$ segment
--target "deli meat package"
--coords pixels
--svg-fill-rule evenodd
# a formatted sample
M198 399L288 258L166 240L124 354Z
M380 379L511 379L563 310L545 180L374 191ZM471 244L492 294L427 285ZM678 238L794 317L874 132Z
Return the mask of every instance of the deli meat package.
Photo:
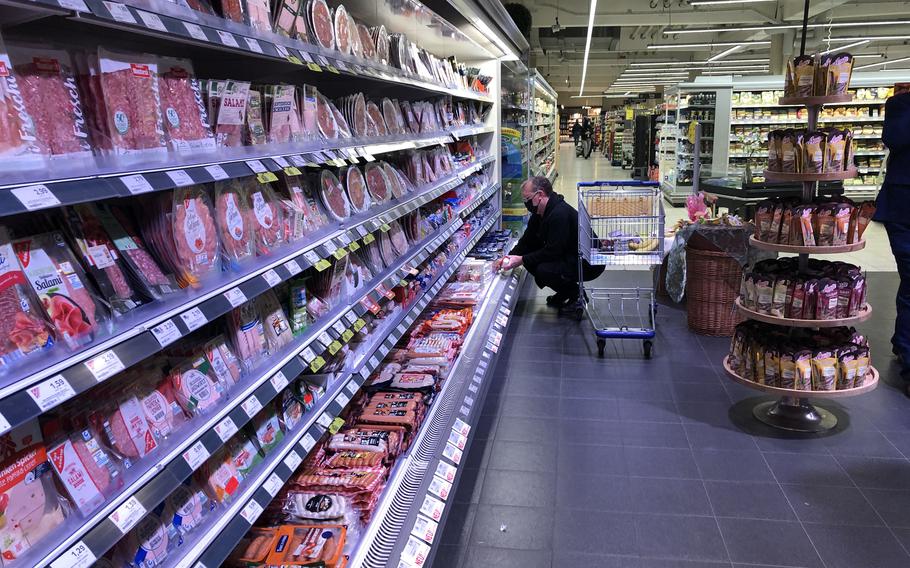
M119 155L132 154L137 152L166 151L167 146L159 87L159 72L156 59L146 55L111 52L99 47L97 56L104 110L106 114L107 133L110 137L112 152Z
M19 79L12 70L13 66L0 38L0 90L0 159L0 168L7 169L39 168L45 166L44 158L38 140L35 123L29 116Z
M210 411L225 397L226 385L220 381L211 364L204 354L184 361L171 370L170 379L177 401L187 414L194 415Z
M210 116L214 117L215 136L217 145L231 147L244 145L244 131L247 118L247 105L250 92L250 82L228 80L226 81L208 81L205 93Z
M69 512L68 504L59 494L55 485L47 451L38 422L36 420L17 427L0 437L2 448L0 452L0 518L3 522L0 528L0 557L4 566L19 558L34 546L42 542L56 527L62 523Z
M157 63L159 74L159 85L165 130L170 148L179 152L210 150L215 149L215 139L209 124L200 84L194 74L191 62L185 59L169 58L159 58Z
M13 249L23 273L37 295L56 332L57 337L72 348L83 346L105 331L110 321L107 309L98 301L98 296L60 232L52 232L14 240Z
M269 254L271 250L284 243L284 222L278 198L269 185L256 183L251 176L242 180L246 184L249 201L250 223L253 230L254 240L254 245L257 255L263 256Z
M218 231L220 235L224 260L231 269L236 270L244 260L254 256L254 233L252 225L253 218L249 205L249 200L245 185L239 180L232 179L215 183L215 202Z
M34 46L9 44L9 54L18 83L22 103L35 130L36 140L42 154L54 156L81 157L92 156L92 150L74 67L69 54L62 50L55 50Z
M6 368L30 356L37 356L53 347L55 343L55 330L38 306L37 298L20 266L11 244L5 227L0 227L0 339L0 368Z

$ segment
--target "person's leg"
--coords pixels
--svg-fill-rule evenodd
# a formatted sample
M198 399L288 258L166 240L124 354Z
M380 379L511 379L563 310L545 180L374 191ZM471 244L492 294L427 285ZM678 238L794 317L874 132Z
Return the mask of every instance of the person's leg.
M897 266L900 282L896 299L897 314L892 342L894 351L901 358L902 368L902 376L906 384L910 387L910 225L895 223L885 223L886 229Z
M528 271L534 276L536 284L542 289L546 287L554 290L556 294L547 298L547 305L559 307L578 297L578 285L575 279L571 274L566 274L564 263L542 263L535 266L533 271Z

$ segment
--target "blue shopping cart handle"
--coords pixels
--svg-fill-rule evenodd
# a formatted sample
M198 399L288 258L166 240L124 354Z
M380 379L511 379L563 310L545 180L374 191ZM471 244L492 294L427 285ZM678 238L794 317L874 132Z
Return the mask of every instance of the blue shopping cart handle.
M582 182L577 182L577 187L589 187L612 186L644 187L659 187L659 182L639 180L622 180L620 181L604 181Z

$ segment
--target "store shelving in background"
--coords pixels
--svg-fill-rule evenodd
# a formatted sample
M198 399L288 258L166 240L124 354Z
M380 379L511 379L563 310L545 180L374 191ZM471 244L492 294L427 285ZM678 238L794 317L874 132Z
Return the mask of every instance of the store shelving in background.
M531 135L530 170L532 175L547 177L552 183L557 174L557 165L559 138L557 103L557 94L540 74L539 70L535 69L531 75L532 91L531 117L532 123Z

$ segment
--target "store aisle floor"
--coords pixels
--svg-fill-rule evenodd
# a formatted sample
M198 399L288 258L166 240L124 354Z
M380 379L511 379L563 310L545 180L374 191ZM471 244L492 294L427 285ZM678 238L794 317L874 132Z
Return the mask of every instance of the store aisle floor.
M874 364L882 371L883 384L871 394L825 405L841 419L837 430L826 436L787 436L763 426L750 417L757 393L725 378L720 362L729 348L729 339L700 337L688 332L684 306L659 306L654 359L644 361L639 342L608 342L606 358L599 361L590 323L560 317L544 304L545 293L526 281L463 468L463 476L453 499L433 568L563 568L574 566L605 568L757 568L761 567L894 568L910 566L910 402L894 387L897 368L888 348L897 280L894 273L870 274L870 300L876 307L876 322L860 329L871 338ZM606 272L600 285L621 286L646 276L642 273Z

